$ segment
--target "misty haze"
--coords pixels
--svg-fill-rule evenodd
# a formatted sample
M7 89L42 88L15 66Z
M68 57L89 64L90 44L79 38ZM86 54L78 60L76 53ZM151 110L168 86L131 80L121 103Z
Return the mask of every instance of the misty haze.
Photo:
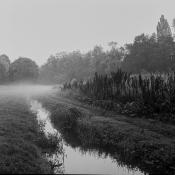
M105 174L128 175L152 175L156 174L175 175L175 15L174 10L175 4L173 0L166 1L160 0L83 0L29 0L0 0L0 19L1 23L0 34L0 174Z

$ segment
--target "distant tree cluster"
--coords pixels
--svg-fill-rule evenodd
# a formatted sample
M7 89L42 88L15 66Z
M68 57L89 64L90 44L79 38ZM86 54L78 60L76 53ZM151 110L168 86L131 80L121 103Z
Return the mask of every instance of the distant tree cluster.
M161 15L160 21L158 22L157 29L157 36L158 38L167 37L169 36L170 38L172 35L171 28L170 27L167 20L164 18L164 15Z
M7 81L8 81L9 75L10 64L10 60L9 60L8 56L4 55L1 55L0 58L0 82L3 83Z
M170 36L159 38L157 39L155 35L150 36L142 34L142 35L136 37L133 44L126 45L126 49L128 50L128 53L122 63L122 68L126 71L132 72L135 73L156 72L165 72L174 71L175 69L175 60L173 59L175 52L175 44L172 37Z
M164 16L162 15L157 25L157 34L147 35L143 34L136 36L133 43L127 44L123 47L118 47L116 42L109 42L110 50L106 51L105 52L101 46L95 46L94 49L84 54L77 51L69 53L64 52L53 55L48 59L47 63L42 66L40 70L40 80L49 83L60 83L74 79L81 80L81 79L86 80L92 78L96 72L102 75L117 71L119 67L120 68L127 72L136 73L146 73L151 72L153 73L158 72L162 73L163 72L175 71L175 44L170 26ZM175 28L175 18L173 21L174 30Z
M53 55L48 59L46 64L43 65L40 69L40 75L39 77L40 81L50 83L61 83L67 81L71 81L74 77L78 80L84 79L88 79L94 76L95 72L97 72L100 74L107 74L118 69L121 65L121 61L124 57L124 48L119 48L116 43L113 42L109 43L110 49L110 50L105 52L101 46L96 46L90 51L84 54L80 53L79 51L75 51L70 53L62 52L57 54L53 56Z
M7 83L7 82L22 81L33 81L37 80L39 72L39 69L35 62L28 58L22 58L22 57L18 59L11 63L10 62L9 57L5 55L1 55L0 58L0 84Z
M32 80L36 80L38 77L38 67L35 62L28 58L20 58L16 60L11 64L10 69L10 80L15 81Z
M167 21L164 17L163 15L162 15L159 22L158 21L157 30L157 35L153 34L150 36L143 34L136 36L134 42L131 44L127 44L126 47L128 53L125 58L122 64L122 68L126 71L129 71L134 73L153 72L164 72L175 71L175 44L170 27Z

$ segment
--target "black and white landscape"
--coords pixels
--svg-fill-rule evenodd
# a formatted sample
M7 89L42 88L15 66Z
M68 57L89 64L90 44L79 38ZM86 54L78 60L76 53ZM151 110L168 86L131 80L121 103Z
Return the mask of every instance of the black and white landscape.
M0 0L0 19L1 23L0 32L0 174L105 174L128 175L152 175L156 174L175 175L175 15L174 11L175 4L173 0L166 1L162 0L69 0Z

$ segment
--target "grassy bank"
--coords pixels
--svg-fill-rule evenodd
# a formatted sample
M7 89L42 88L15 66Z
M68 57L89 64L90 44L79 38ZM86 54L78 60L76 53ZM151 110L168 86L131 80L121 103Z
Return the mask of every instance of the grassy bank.
M93 110L88 108L87 106L77 102L62 98L53 96L45 99L40 99L43 103L51 112L51 118L53 122L62 133L66 140L71 143L71 138L73 138L75 146L80 146L86 148L97 148L105 150L107 152L121 164L126 164L130 167L139 167L141 170L150 174L175 174L175 126L152 120L128 117L109 112L105 113L98 111Z
M43 132L40 131L35 115L31 113L28 105L25 99L21 98L8 97L1 97L0 102L0 173L12 174L33 173L41 174L52 173L51 165L46 161L44 154L49 151L50 146L49 140L46 139Z

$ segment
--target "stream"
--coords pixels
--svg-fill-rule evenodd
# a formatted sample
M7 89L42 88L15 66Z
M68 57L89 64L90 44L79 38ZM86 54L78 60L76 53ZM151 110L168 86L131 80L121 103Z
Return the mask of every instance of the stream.
M143 173L137 169L130 169L126 166L122 166L117 163L113 158L108 155L104 153L99 154L98 149L97 151L93 150L83 151L80 147L74 148L72 147L62 139L62 137L58 130L55 129L51 121L50 116L50 112L43 107L41 103L35 100L31 100L30 103L31 107L31 111L36 114L38 123L40 126L42 123L42 128L47 138L50 135L55 135L58 137L59 143L60 141L59 146L61 146L62 152L58 151L50 155L46 155L47 159L53 163L54 164L59 164L60 166L54 169L55 174L56 174L60 173L60 169L61 169L63 173L70 174L107 174L128 175L142 175Z

